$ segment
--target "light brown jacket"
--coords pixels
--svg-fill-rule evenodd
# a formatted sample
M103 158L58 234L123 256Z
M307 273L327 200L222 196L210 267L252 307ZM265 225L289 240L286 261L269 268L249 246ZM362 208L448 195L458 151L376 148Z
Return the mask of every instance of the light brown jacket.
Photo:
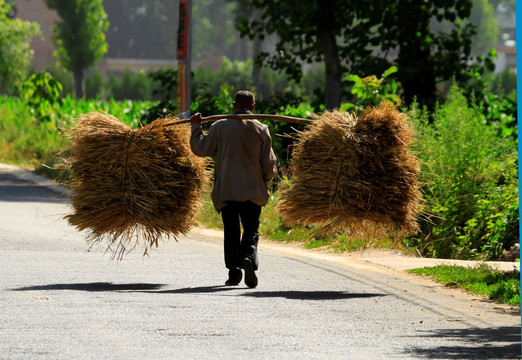
M276 157L271 145L271 137L267 126L256 120L241 120L228 118L214 122L209 129L208 134L204 136L201 124L193 123L190 142L192 152L196 155L201 157L215 155L215 166L214 187L212 193L212 199L214 206L218 211L226 205L226 201L251 201L256 204L262 206L268 202L269 196L268 188L266 183L276 175Z

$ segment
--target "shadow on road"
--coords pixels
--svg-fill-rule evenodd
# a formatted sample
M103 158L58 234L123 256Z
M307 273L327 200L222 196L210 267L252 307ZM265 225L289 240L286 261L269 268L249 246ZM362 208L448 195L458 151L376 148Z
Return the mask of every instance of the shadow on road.
M142 283L116 284L105 282L97 282L95 283L87 283L65 284L52 284L26 287L11 289L13 291L21 291L64 290L73 290L94 292L111 291L127 291L150 290L154 290L159 289L165 286L164 284Z
M261 298L274 297L279 297L286 298L292 300L337 300L344 299L367 298L385 296L387 294L364 293L349 293L341 291L255 291L257 292L246 293L242 295L244 296L257 297Z
M216 286L194 287L175 289L155 291L146 291L148 292L166 294L185 294L210 293L226 291L233 290L238 290L238 287L222 285Z
M10 289L12 291L34 291L57 290L70 290L96 292L123 291L137 292L159 294L197 294L212 293L235 290L246 290L246 288L222 285L216 286L193 287L159 290L167 285L163 284L147 283L116 284L105 282L97 282L95 283L55 284L42 285L32 286ZM253 289L239 295L244 296L262 298L279 297L294 300L334 300L364 298L386 296L386 294L366 293L349 293L341 291L258 291Z
M42 202L61 203L65 203L69 201L65 194L58 195L54 190L46 186L41 186L20 178L12 174L0 172L0 201L19 202Z
M36 185L19 185L15 186L9 185L0 185L0 201L13 202L29 202L52 203L66 204L70 199L64 195L57 195L56 192L44 187L40 187Z
M505 327L487 328L444 329L438 329L427 331L423 331L419 337L434 338L454 339L456 343L461 344L463 341L469 343L469 347L460 345L435 347L431 348L425 347L419 347L407 349L407 353L419 358L436 359L519 359L521 352L521 327ZM489 345L492 343L505 343L505 345Z
M253 289L249 289L248 292L240 294L242 296L256 297L261 298L280 297L292 300L336 300L345 299L366 298L382 296L386 296L386 294L360 293L348 293L340 291L260 291ZM145 292L169 294L204 293L210 293L234 290L246 290L242 287L220 285L220 286L197 287L155 291L145 291Z

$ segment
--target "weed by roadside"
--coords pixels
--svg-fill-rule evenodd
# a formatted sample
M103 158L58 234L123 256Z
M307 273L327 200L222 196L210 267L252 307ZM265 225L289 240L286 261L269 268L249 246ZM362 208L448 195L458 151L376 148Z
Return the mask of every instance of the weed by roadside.
M436 281L443 284L448 287L458 287L463 289L472 294L485 296L490 299L510 305L520 306L520 272L515 269L513 271L503 272L492 268L485 264L481 264L478 268L470 268L454 265L441 265L410 270L409 272L424 276L432 277Z
M354 251L360 249L372 247L383 248L402 248L401 242L396 239L392 239L381 234L374 234L371 239L362 237L350 236L344 233L326 232L320 230L320 226L314 225L286 224L284 220L277 209L278 197L278 192L274 191L271 195L268 204L263 207L260 222L260 233L263 238L275 241L302 243L306 249L323 248L336 252ZM195 217L195 221L205 227L220 230L222 229L222 224L221 215L214 209L210 195L211 190L209 187L203 195L203 203Z

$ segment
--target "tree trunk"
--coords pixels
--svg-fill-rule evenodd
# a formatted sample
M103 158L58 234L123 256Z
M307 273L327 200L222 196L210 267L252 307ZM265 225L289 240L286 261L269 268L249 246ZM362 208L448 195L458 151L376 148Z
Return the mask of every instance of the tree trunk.
M83 77L83 73L82 71L78 71L74 73L75 89L76 97L79 99L83 99L84 97L84 92Z
M337 45L335 35L333 32L329 31L327 27L319 27L318 32L318 39L321 46L325 62L325 82L326 108L330 110L340 107L341 101L341 64Z
M260 39L257 36L253 41L253 52L252 56L253 64L253 70L252 74L253 80L253 84L255 88L258 93L259 96L261 91L262 91L261 86L261 67L257 60L257 58L261 51L261 47L262 43Z
M253 85L258 93L258 95L264 96L265 95L260 93L262 92L261 85L261 65L258 63L257 58L261 52L262 48L262 40L258 37L253 38L252 54L253 68L252 75L253 81ZM258 9L253 9L252 11L254 20L261 20L261 11Z
M399 70L398 77L404 89L404 98L407 105L411 104L415 99L419 104L427 106L430 111L434 108L436 101L436 91L435 70L431 64L427 63L420 67L416 64L411 64L411 61L402 61L400 58L398 62ZM414 57L414 59L423 59L418 57Z

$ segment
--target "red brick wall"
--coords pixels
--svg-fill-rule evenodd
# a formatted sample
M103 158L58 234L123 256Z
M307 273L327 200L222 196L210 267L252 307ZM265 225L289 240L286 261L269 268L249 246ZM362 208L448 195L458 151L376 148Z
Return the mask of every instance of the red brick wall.
M51 27L58 18L56 11L48 9L43 0L15 0L14 2L17 9L16 17L23 20L36 22L40 25L40 29L43 39L36 37L32 41L31 46L34 51L34 57L31 64L36 71L41 71L48 65L56 63L56 60L53 56L54 47L51 40Z

